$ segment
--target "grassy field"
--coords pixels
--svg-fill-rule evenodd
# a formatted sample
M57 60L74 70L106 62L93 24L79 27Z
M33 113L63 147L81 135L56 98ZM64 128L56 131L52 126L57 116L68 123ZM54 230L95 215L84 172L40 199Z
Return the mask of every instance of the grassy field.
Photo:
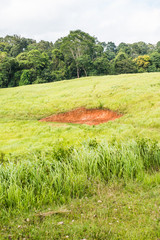
M159 198L160 190L160 175L159 171L160 165L160 73L147 73L112 76L90 77L53 83L26 86L6 89L0 89L0 205L0 239L72 239L76 240L85 239L103 240L108 239L149 239L160 239L160 202ZM124 116L114 121L95 126L38 122L42 118L59 112L63 112L83 106L89 108L106 108L120 112Z
M119 141L126 141L137 136L150 138L160 140L159 130L160 126L160 73L146 73L144 74L139 74L95 77L91 77L46 84L34 85L5 89L0 89L0 151L7 152L16 152L22 151L26 152L35 149L43 149L58 141L63 141L67 145L80 143L84 140L95 137L100 140L105 140L109 141L116 138ZM123 117L112 122L96 126L79 125L69 124L49 124L36 121L43 117L51 115L55 113L67 111L82 106L89 108L95 108L102 107L117 111L125 115Z

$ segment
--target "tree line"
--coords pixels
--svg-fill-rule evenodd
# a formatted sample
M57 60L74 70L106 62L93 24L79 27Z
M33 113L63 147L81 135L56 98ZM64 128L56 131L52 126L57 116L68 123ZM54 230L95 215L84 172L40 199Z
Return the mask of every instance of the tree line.
M72 31L65 37L59 39L54 43L42 40L39 43L32 39L21 37L16 35L3 37L0 38L0 87L12 87L37 83L44 83L82 77L82 76L86 76L129 73L156 72L160 72L160 41L155 44L147 44L141 41L133 44L121 43L117 46L112 42L107 43L98 41L98 39L80 30Z

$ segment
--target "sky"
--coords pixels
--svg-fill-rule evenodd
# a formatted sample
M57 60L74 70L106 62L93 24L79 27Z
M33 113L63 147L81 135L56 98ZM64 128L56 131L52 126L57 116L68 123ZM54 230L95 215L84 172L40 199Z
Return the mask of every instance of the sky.
M38 41L43 40L54 42L61 37L67 36L71 30L75 30L79 29L90 34L90 35L97 37L100 42L107 42L112 41L118 45L120 42L131 43L141 41L148 43L156 44L160 39L160 0L0 0L0 37L3 37L7 35L18 35L22 37L31 38Z

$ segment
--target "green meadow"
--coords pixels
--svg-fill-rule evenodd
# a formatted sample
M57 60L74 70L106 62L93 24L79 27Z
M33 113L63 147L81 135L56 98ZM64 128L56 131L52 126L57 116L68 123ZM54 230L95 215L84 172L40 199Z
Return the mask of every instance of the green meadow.
M95 138L99 141L103 140L110 141L115 138L118 141L127 141L138 136L143 137L160 140L160 136L159 132L160 126L160 73L145 73L143 74L136 74L112 76L90 77L45 84L33 85L12 88L0 89L0 151L5 152L27 152L36 149L43 149L54 144L58 141L63 141L66 145L73 144L78 144L90 138ZM39 119L56 113L63 112L80 107L82 106L89 108L105 108L113 110L123 114L123 117L114 121L96 126L52 123L53 124L38 122Z
M160 175L159 171L160 165L160 73L145 73L141 74L131 74L112 76L89 77L44 84L23 86L12 88L0 89L0 230L0 239L72 239L76 240L85 239L93 239L98 240L115 239L145 239L160 239ZM121 118L102 124L94 126L62 123L39 122L40 119L54 114L68 111L82 106L88 108L99 108L110 109L122 114Z

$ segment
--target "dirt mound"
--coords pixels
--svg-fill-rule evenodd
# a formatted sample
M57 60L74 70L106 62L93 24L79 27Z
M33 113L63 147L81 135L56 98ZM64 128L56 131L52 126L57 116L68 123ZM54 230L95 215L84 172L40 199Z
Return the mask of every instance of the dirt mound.
M55 122L68 123L85 124L92 125L96 125L110 121L114 120L121 117L122 115L119 114L110 110L100 109L90 109L82 108L78 108L76 109L68 112L56 114L42 119L39 121L44 122Z

